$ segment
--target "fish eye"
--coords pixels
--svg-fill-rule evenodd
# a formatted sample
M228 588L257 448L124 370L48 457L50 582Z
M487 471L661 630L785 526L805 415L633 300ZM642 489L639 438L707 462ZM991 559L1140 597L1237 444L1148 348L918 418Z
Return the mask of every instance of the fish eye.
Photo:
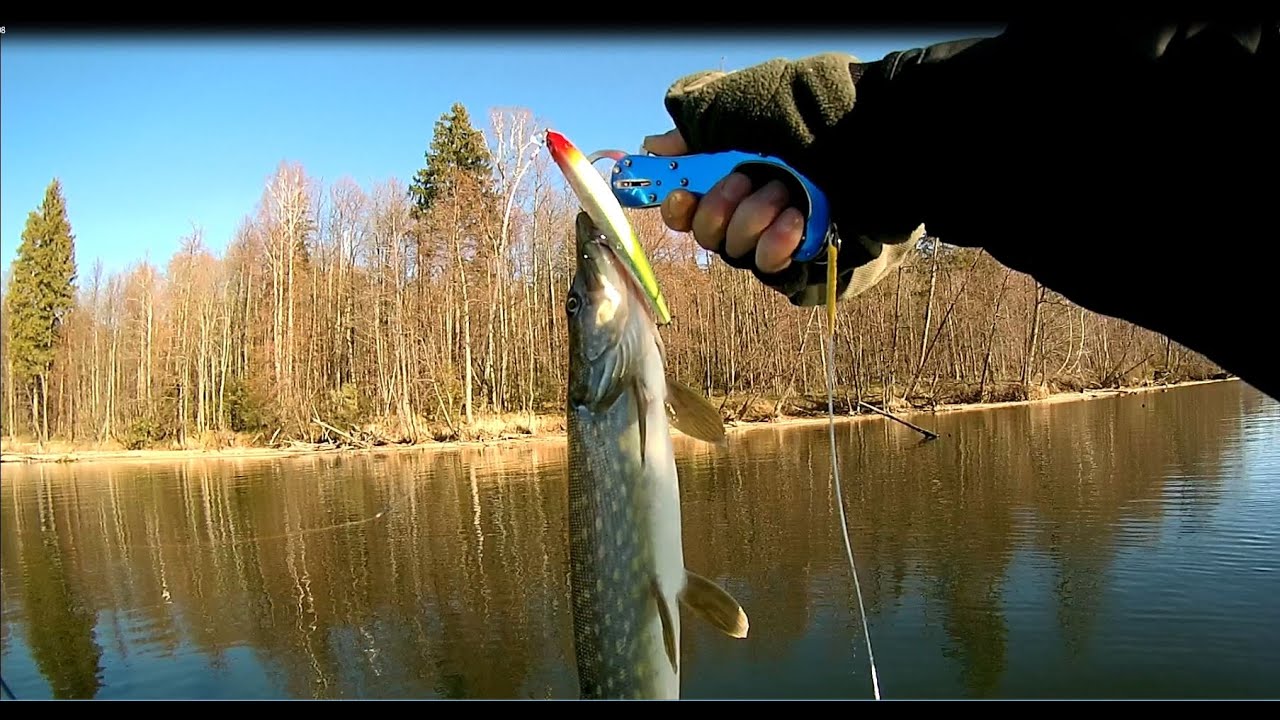
M566 301L566 310L569 315L575 315L580 306L580 300L577 295L570 294Z

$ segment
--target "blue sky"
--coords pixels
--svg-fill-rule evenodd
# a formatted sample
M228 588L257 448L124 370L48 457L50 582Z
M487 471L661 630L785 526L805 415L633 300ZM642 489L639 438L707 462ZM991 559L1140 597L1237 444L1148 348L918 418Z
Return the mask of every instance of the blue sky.
M667 86L680 76L703 69L744 67L776 57L796 58L828 50L848 51L867 61L889 52L955 38L991 35L999 28L922 32L852 32L842 35L735 36L717 32L705 38L637 34L636 41L584 34L465 36L452 40L446 35L367 37L248 36L221 41L208 36L145 37L82 36L25 38L12 26L0 45L0 262L9 269L28 212L37 207L51 178L60 178L67 196L81 277L87 282L96 257L110 273L145 257L163 266L195 224L203 229L205 243L219 253L258 200L268 178L282 160L296 161L327 186L345 174L366 187L394 176L407 183L421 163L436 119L455 101L463 102L482 126L495 106L526 106L587 151L607 147L637 151L643 136L672 127L661 102Z

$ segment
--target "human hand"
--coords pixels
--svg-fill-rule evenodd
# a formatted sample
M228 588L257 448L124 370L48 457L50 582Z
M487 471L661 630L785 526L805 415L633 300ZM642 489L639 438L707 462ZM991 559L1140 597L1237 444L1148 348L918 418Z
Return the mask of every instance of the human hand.
M805 219L801 211L790 205L788 191L780 181L772 180L757 189L743 173L732 173L719 181L700 199L683 189L672 192L661 206L661 216L668 227L678 232L691 232L699 245L710 251L724 254L742 266L750 266L751 260L762 273L771 274L780 272L790 265L792 256L801 241ZM646 138L642 149L655 155L670 156L688 154L689 147L677 129Z
M874 67L873 76L883 70L842 53L827 53L795 61L777 59L732 72L712 71L695 73L675 81L663 101L676 129L644 140L644 151L661 156L737 150L778 157L823 189L831 204L831 212L840 238L836 292L841 297L852 297L874 286L902 261L925 231L914 202L898 190L901 163L890 149L895 146L882 126L853 118L858 80ZM803 236L805 219L780 182L757 176L758 187L740 173L730 173L699 199L684 190L672 192L660 209L665 224L675 231L692 233L698 243L733 267L751 271L761 282L785 295L792 304L803 307L825 303L827 274L823 255L805 263L791 259ZM849 171L849 160L856 158L862 173L883 178L870 184ZM878 118L896 118L891 111L880 110Z

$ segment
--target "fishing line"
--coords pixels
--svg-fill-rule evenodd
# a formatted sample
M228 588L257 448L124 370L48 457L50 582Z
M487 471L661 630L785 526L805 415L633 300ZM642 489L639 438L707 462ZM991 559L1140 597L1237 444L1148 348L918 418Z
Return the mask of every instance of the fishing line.
M414 490L410 488L397 493L393 492L392 498L378 511L371 515L355 519L331 523L317 527L305 528L268 535L254 535L225 541L213 539L207 542L199 540L188 542L134 543L122 543L119 547L152 549L169 548L202 548L225 547L316 534L371 523L387 516L407 499Z
M330 524L314 528L309 528L267 536L253 536L224 542L214 541L207 543L200 542L186 543L159 543L151 544L125 543L123 547L146 548L187 547L206 548L220 546L236 545L301 535L306 535L330 531L346 527L367 524L385 517L410 496L414 489L410 488L400 492L397 498L393 490L392 498L382 509L370 516L358 519ZM0 691L10 699L17 700L16 696L0 675Z
M334 530L345 527L369 523L386 516L410 495L412 488L401 492L399 498L395 498L386 504L383 509L368 517L311 528L269 536L253 536L225 542L214 541L207 543L200 542L186 543L163 543L147 544L125 543L124 547L146 548L189 547L203 548L243 544L287 537L297 535L305 535ZM0 675L0 690L12 700L18 699Z
M828 246L827 307L829 338L826 346L826 373L832 472L835 489L835 499L838 507L842 531L847 557L851 568L868 655L874 696L877 701L881 699L865 608L845 514L839 471L838 454L835 432L834 405L834 350L836 338L836 291L838 246L833 243Z

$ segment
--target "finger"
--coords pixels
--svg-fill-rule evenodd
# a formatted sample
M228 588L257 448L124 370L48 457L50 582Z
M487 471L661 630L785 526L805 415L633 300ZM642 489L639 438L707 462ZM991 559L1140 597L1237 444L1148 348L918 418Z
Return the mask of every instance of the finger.
M763 272L772 274L782 271L790 265L792 256L801 241L803 230L804 218L802 213L794 207L788 207L761 234L756 249L756 265Z
M674 190L660 206L661 215L665 224L671 229L678 232L689 232L692 228L693 217L698 205L697 199L689 192L682 190Z
M642 144L642 150L658 155L667 156L684 154L688 153L687 144L677 129L673 129L661 135L646 136Z
M740 173L731 173L716 184L699 202L692 221L692 228L695 238L700 245L708 250L716 251L724 240L726 228L739 203L750 192L751 186L750 180Z
M788 198L787 190L781 182L773 180L742 201L732 215L725 233L726 252L732 257L737 258L745 256L754 250L761 235L778 217L787 206Z

